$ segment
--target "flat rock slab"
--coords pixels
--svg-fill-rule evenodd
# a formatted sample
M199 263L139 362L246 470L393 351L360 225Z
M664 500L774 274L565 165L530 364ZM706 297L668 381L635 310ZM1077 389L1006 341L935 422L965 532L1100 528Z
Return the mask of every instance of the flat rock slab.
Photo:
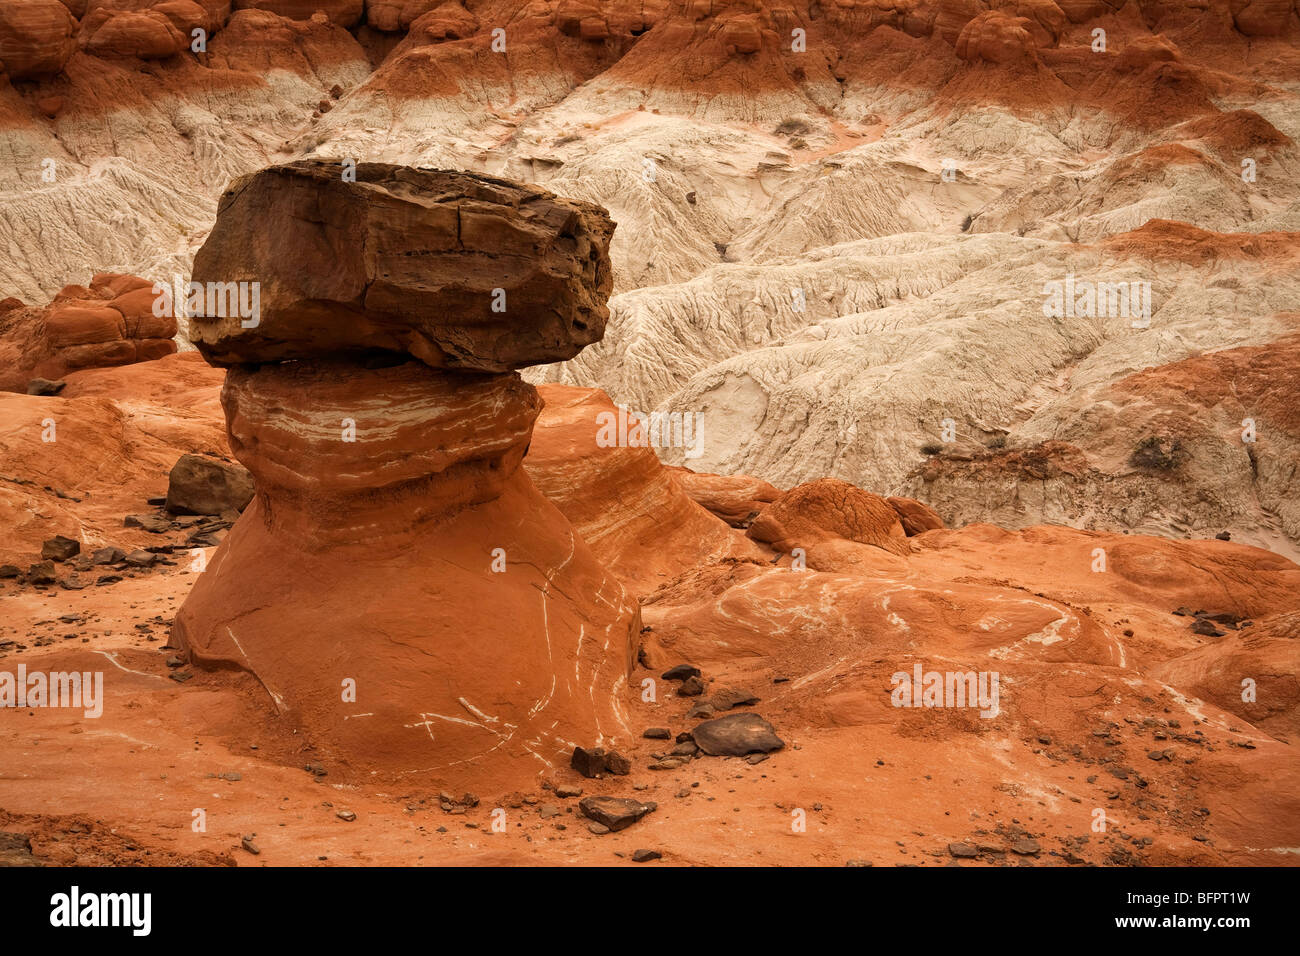
M655 802L641 802L633 799L605 796L590 796L579 801L579 808L585 816L606 827L611 831L617 831L627 828L658 808Z
M406 353L433 367L498 372L569 359L604 335L613 275L608 249L615 227L603 207L565 199L536 187L469 173L367 163L356 165L354 175L339 162L303 161L263 169L237 179L220 199L216 224L194 260L193 280L204 292L204 311L190 320L190 338L209 362L220 366L375 351ZM207 290L243 290L246 308L232 309L208 300Z
M713 756L743 756L753 753L769 753L783 748L785 744L776 734L772 725L758 715L751 712L742 712L706 721L695 727L692 733L696 745L706 754Z
M748 706L756 704L760 701L759 697L746 689L734 687L726 687L715 692L710 696L709 701L716 710L721 711L732 709L739 706Z

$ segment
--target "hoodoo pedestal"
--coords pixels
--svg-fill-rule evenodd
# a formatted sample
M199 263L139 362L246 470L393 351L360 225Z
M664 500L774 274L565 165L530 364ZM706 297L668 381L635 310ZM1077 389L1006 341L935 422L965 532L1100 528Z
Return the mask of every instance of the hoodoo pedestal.
M499 779L563 764L574 746L627 739L620 703L640 623L637 605L520 468L541 403L536 391L510 368L576 351L603 332L611 223L598 207L561 200L542 191L463 174L364 166L351 184L330 164L296 164L262 171L235 183L222 202L217 226L196 260L195 282L254 282L263 267L271 278L259 294L270 309L246 332L228 317L195 317L192 335L207 358L230 366L222 397L232 451L254 476L258 494L216 552L177 617L173 637L197 664L248 669L321 754L359 768L428 776L430 782ZM367 306L399 257L410 294ZM501 219L515 240L455 227L465 219ZM279 233L280 256L272 266L255 231L262 220ZM330 250L335 260L284 267L301 250ZM333 265L332 286L311 273ZM551 297L545 309L535 303L539 284ZM388 217L365 214L367 200ZM260 219L244 203L261 205Z

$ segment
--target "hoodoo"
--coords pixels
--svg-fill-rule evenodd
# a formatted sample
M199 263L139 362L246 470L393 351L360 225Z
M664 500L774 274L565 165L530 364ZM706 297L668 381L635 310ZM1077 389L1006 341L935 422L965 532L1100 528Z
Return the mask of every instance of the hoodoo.
M353 768L456 782L472 769L477 784L562 765L575 744L611 743L629 736L619 705L641 619L636 603L520 468L542 402L513 369L573 354L602 335L611 276L607 249L613 226L602 208L488 177L367 164L356 167L355 182L342 164L297 163L258 171L235 182L222 199L216 227L196 259L195 282L259 282L263 310L256 325L211 315L193 318L191 336L209 362L230 366L222 397L231 448L254 476L258 494L214 556L175 620L174 639L200 666L233 666L254 673L277 707L320 753Z

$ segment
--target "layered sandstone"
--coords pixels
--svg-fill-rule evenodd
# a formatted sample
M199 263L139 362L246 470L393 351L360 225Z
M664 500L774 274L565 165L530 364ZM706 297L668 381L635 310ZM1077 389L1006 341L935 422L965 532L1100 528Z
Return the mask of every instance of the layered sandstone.
M561 511L604 564L640 597L698 564L730 558L757 558L763 552L700 504L682 479L683 471L663 467L648 434L638 431L635 420L625 433L619 432L620 410L599 390L546 384L538 389L545 403L524 465L533 482Z
M176 352L177 321L169 310L157 307L158 299L152 281L136 276L106 273L94 275L89 286L69 286L63 289L46 308L26 307L17 300L9 300L8 308L0 302L0 389L21 391L35 378L58 380L71 371L128 364L157 358Z
M496 180L394 167L360 167L355 183L341 179L336 163L266 169L235 184L199 261L205 281L263 280L263 320L253 328L194 317L195 337L206 357L231 366L221 395L232 452L252 473L257 493L177 616L174 638L202 666L234 666L254 673L278 710L306 730L317 747L351 766L436 779L549 770L576 745L609 744L628 735L618 695L630 669L640 614L621 584L520 468L542 400L511 368L545 360L600 335L610 223L601 210ZM515 293L505 312L489 312L492 282ZM574 314L590 316L590 325L575 331Z
M69 11L59 0L9 0L0 9L0 71L14 80L58 73L62 70L77 46L73 38L76 23Z

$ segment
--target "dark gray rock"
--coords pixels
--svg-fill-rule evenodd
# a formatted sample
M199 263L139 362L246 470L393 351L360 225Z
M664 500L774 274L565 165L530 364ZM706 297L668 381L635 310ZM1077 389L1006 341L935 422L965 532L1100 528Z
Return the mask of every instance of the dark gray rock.
M756 704L760 701L759 697L746 689L734 687L726 687L711 694L709 701L717 711L724 711L740 706L748 706Z
M185 454L176 463L170 472L166 508L171 514L188 515L215 515L227 510L242 511L252 499L254 492L252 476L243 466L193 454Z
M698 676L691 676L682 681L677 691L678 696L698 696L703 694L705 688L703 683Z
M591 796L582 799L579 803L580 810L588 818L607 827L612 831L617 831L627 828L658 808L655 802L641 802L633 799L607 796Z
M772 725L755 713L743 712L706 721L693 729L692 737L703 753L714 756L745 756L752 753L767 753L781 749L786 745L776 734Z
M607 772L613 775L628 775L631 771L631 762L628 758L616 751L611 751L605 755L605 768Z
M595 778L606 772L606 756L603 748L596 748L590 749L576 746L571 758L571 767L585 778Z
M171 530L171 521L152 515L127 515L124 519L124 526L140 528L151 533L160 534Z
M688 664L679 664L666 671L661 675L661 679L668 680L684 680L691 677L698 677L702 676L702 672L698 667Z
M54 563L48 560L44 560L30 565L26 578L28 584L53 584L57 579Z
M62 535L56 535L55 537L44 542L42 546L41 558L61 562L69 559L80 553L81 547L80 542Z
M89 557L91 565L103 565L120 563L125 560L126 554L122 549L115 547L106 547L95 550Z
M26 394L36 396L55 396L62 392L67 383L62 380L50 380L38 377L30 381L26 388Z

